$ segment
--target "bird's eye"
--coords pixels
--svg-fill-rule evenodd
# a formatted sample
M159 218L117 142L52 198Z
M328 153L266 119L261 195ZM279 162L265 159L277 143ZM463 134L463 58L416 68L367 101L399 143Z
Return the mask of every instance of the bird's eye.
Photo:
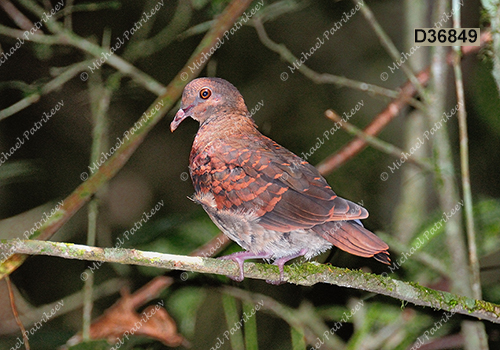
M211 95L212 93L210 89L208 88L204 88L200 90L200 97L203 99L208 99Z

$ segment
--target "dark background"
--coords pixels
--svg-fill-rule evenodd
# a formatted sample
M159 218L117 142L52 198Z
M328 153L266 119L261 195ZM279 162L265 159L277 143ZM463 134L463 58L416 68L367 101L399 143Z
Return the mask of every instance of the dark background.
M217 234L217 230L200 207L185 197L193 194L192 182L182 180L182 174L188 171L188 156L198 124L189 118L171 135L169 125L178 104L149 134L125 166L99 195L101 205L97 246L113 247L116 237L128 229L159 201L164 200L164 206L138 235L127 243L127 247L177 254L187 254ZM214 75L228 80L238 88L250 110L261 100L265 105L253 116L262 133L299 155L308 152L333 124L323 114L329 107L341 114L349 111L362 99L365 105L349 121L362 129L392 100L345 87L314 83L297 70L292 74L287 63L261 43L253 26L244 25L216 52L200 76ZM88 85L77 76L58 89L16 114L0 121L0 151L8 151L19 137L62 99L65 105L0 168L0 218L8 218L49 202L47 211L81 184L80 174L88 169L92 139L92 122ZM488 232L488 247L480 246L482 256L494 254L497 241L500 186L497 174L500 161L500 129L498 93L491 76L491 65L487 50L464 58L463 67L469 134L471 183L480 241ZM318 310L324 305L344 305L352 298L367 298L366 293L350 289L321 285L306 288L292 285L270 286L262 281L247 280L238 284L216 276L192 274L186 282L178 281L163 297L183 334L192 342L194 349L209 349L226 329L218 287L225 283L270 296L290 307L297 308L308 303ZM415 181L426 181L426 191L415 195L425 197L425 207L415 234L431 226L440 213L432 177L407 162L385 182L379 178L397 158L369 147L325 178L338 194L355 202L363 201L371 216L363 222L372 231L382 231L396 238L395 222L401 195ZM407 80L401 69L392 74L388 68L393 63L362 14L357 13L304 63L316 72L336 75L393 89ZM26 43L0 67L0 109L6 108L28 95L7 82L22 81L37 90L50 80L55 67L64 67L89 57L74 47ZM356 4L349 1L285 2L302 5L300 10L288 12L264 24L272 41L283 44L298 57L316 44L317 39ZM80 273L88 266L86 262L45 257L31 257L11 277L25 298L35 306L58 300L81 289ZM73 29L80 36L101 44L104 30L111 30L111 44L137 21L142 12L154 6L157 1L121 1L118 9L74 13ZM108 115L110 145L137 121L156 97L126 76L111 99ZM202 38L205 32L181 39L176 35L168 46L135 62L135 66L165 85L180 71ZM368 1L376 17L400 52L409 52L405 39L413 33L406 20L412 13L406 1ZM37 348L52 348L64 342L82 326L80 309L63 315L43 328L34 339ZM258 313L259 342L262 348L291 349L289 325L269 311ZM129 279L133 290L164 271L104 264L95 275L97 284L117 276ZM192 1L183 27L178 28L179 33L211 19L225 7L226 1ZM382 273L388 269L373 261L333 251L317 258L335 265ZM405 140L408 116L413 109L409 107L385 128L379 137L404 149L413 142ZM86 206L52 239L82 244L86 243ZM413 262L393 277L439 287L447 278L424 272L426 267ZM409 312L420 328L403 334L414 339L442 317L442 312L408 306L400 313ZM340 129L307 159L314 165L337 151L353 137ZM462 11L462 27L479 27L485 24L478 1L467 1ZM176 1L167 1L155 17L150 35L156 34L169 23L178 5ZM456 117L447 123L455 164L456 181L460 184L458 125ZM369 296L366 302L398 311L401 302L380 296ZM455 316L439 336L459 333L461 316ZM117 294L96 302L94 313L96 317L115 301ZM455 106L453 73L450 68L447 109ZM485 300L500 302L499 292L486 284L483 290ZM104 80L116 70L105 63L97 74ZM348 323L338 334L347 342L355 329ZM15 39L0 34L3 51L15 45ZM486 321L491 345L498 337L498 330ZM9 27L17 27L6 14L0 10L0 23ZM438 259L445 243L442 238L432 253ZM429 64L427 53L422 60L412 62L414 68ZM401 178L408 168L417 172L410 180ZM379 321L385 326L402 321L395 316L392 320ZM384 347L403 349L413 342ZM385 71L389 73L388 81L381 81L380 74ZM159 343L149 342L150 348L163 348ZM288 72L288 81L279 79L282 72ZM5 341L9 348L18 334ZM434 1L428 1L429 18ZM187 295L200 303L189 304ZM433 26L429 19L421 28ZM36 17L23 10L34 22ZM265 7L278 2L266 1Z

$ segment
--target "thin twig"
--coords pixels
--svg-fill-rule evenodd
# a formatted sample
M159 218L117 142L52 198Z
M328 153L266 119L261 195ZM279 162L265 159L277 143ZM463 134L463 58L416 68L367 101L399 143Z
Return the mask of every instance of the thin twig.
M55 35L50 36L57 41L51 44L70 45L90 54L97 58L106 57L105 63L111 66L132 78L145 88L156 95L164 94L166 88L160 83L150 76L137 68L116 54L112 54L109 49L107 50L64 28L62 24L54 20L54 18L48 18L44 23L48 30ZM30 0L18 0L23 6L40 18L44 15L44 9L34 2ZM48 35L31 35L28 40L37 42L45 40ZM10 30L3 32L4 27L0 25L0 34L10 35L14 32ZM21 37L24 33L20 30L21 34L17 34L16 38Z
M65 29L71 31L73 30L73 20L72 16L74 9L74 0L67 0L67 2L63 10L59 12L54 15L55 16L54 20L58 18L58 15L63 16L64 16L64 21L63 21Z
M483 300L478 300L421 286L415 283L408 283L390 278L312 262L284 266L284 281L305 286L309 286L319 283L325 283L377 293L415 304L467 315L500 324L500 306ZM235 262L228 260L185 256L118 248L102 248L66 243L31 240L2 240L0 244L0 251L11 251L21 254L55 256L70 259L110 262L132 265L147 266L168 269L234 276L239 273L239 267ZM279 282L280 278L278 267L270 264L244 263L244 277Z
M8 117L13 115L35 103L36 103L40 100L41 96L46 95L60 88L79 73L87 68L91 61L83 61L71 65L67 67L64 71L55 78L45 84L40 88L36 90L36 92L29 95L21 100L10 106L0 111L0 121Z
M376 19L368 5L367 6L366 1L363 6L360 7L360 9L365 18L374 30L382 45L387 51L393 60L397 61L401 60L401 56L396 47L390 38L385 32L380 25ZM420 97L424 100L426 99L426 94L424 89L418 78L417 78L412 70L404 62L401 66L403 71L419 93Z
M325 116L330 119L339 124L341 128L345 130L349 133L359 138L374 148L391 155L397 158L400 158L404 152L403 150L387 142L381 140L377 138L366 133L352 124L348 122L343 120L339 115L331 110L325 111ZM428 162L422 159L420 159L414 156L410 156L407 160L425 170L429 171L433 171L433 166Z
M19 327L22 333L23 338L23 342L26 350L30 349L29 341L28 340L27 333L19 317L15 303L14 293L13 292L10 278L7 275L6 281L8 289L10 302L12 311L17 324Z
M26 31L29 31L34 26L32 22L20 11L14 6L11 1L7 0L0 0L0 7L5 11L18 27Z
M440 208L443 212L449 212L456 206L459 201L458 187L455 178L455 169L453 161L451 146L446 123L442 123L442 127L438 128L433 134L433 150L436 167L434 186L435 186ZM448 219L445 226L446 248L451 258L451 263L453 267L451 271L452 291L467 296L471 296L471 290L469 276L468 262L462 224L462 213L459 211ZM432 48L430 92L429 97L429 117L431 126L441 122L443 114L446 113L446 95L448 88L448 84L446 80L448 70L447 59L447 47L436 46ZM435 20L444 12L448 11L448 0L440 0L435 3L434 16Z
M267 4L264 8L259 11L258 17L260 23L265 23L288 13L300 11L309 5L309 1L306 0L297 2L286 0L276 2ZM196 35L202 34L211 28L215 20L209 20L193 26L178 35L176 39L180 41ZM254 21L243 23L244 26L255 27Z
M35 33L35 34L28 37L28 39L23 39L32 42L50 45L62 44L61 39L58 35L51 35L39 34ZM22 39L24 35L25 31L8 27L0 24L0 34L6 36L16 39Z
M102 152L104 152L109 148L108 135L108 123L107 114L111 98L111 91L104 88L99 71L96 75L92 75L88 82L93 125L92 132L92 139L91 154L89 162L90 166L97 162ZM94 286L93 274L92 274L85 280L83 289L84 295L82 331L82 336L84 340L90 340L90 329L92 317L93 302L92 297ZM88 208L87 245L92 246L96 246L97 221L99 210L100 195L102 197L102 191L90 201Z
M54 14L53 17L54 19L58 19L65 16L65 29L71 30L70 22L69 24L66 20L66 18L75 13L82 12L95 12L108 9L118 10L121 6L121 2L112 0L110 1L102 1L94 3L86 3L74 5L71 3L75 0L68 0L68 1L63 10Z
M375 136L383 130L387 124L391 121L406 107L408 102L417 91L414 85L410 82L406 82L400 89L400 94L398 98L393 101L376 117L372 121L363 131L367 135ZM322 175L327 175L344 163L349 159L353 157L367 147L367 143L359 137L350 142L339 151L333 155L328 157L316 166ZM429 80L429 70L427 69L418 74L417 78L422 82Z
M90 327L92 318L93 300L92 296L93 292L94 278L94 274L92 274L88 268L85 272L88 274L88 278L84 280L83 293L83 299L82 322L82 333L83 339L88 340L90 339ZM95 244L96 220L97 218L97 204L95 199L89 203L88 219L88 223L87 242L94 240L94 246Z
M470 283L471 292L471 296L476 299L481 299L482 295L480 277L480 268L477 253L476 240L474 224L472 197L471 191L469 167L468 135L467 128L467 117L465 105L464 89L460 58L461 52L459 46L454 46L453 49L454 56L453 65L455 76L455 84L458 104L462 106L458 111L459 134L460 144L460 153L461 175L464 200L467 239L468 243L469 262L471 274L470 279L464 278L466 282ZM464 336L464 348L472 348L480 350L488 350L487 336L484 325L479 322L470 322L464 321L462 324L462 332ZM453 28L461 28L461 5L458 0L452 0L453 12Z
M440 274L445 278L450 276L450 269L438 258L440 257L435 257L428 253L424 251L419 251L411 258L430 269L431 269ZM377 231L377 235L381 238L390 246L391 251L399 255L400 255L408 250L408 244L403 243L397 238L384 232Z
M455 53L453 65L455 77L457 100L459 104L463 107L458 110L458 119L459 127L461 171L462 186L464 199L464 203L466 227L471 274L472 298L481 299L482 295L480 277L480 268L477 255L476 238L474 223L469 164L468 134L467 127L467 114L465 106L464 86L462 76L462 71L460 63L461 53L459 45L453 47ZM457 1L453 1L454 7L453 28L461 28L460 17L460 10L461 6Z
M317 84L335 84L339 86L349 87L358 90L392 98L397 98L400 94L399 92L384 88L375 85L357 81L343 77L325 73L318 73L303 64L297 70ZM291 64L298 60L289 49L288 50L284 44L278 44L271 40L267 34L263 25L258 17L253 20L253 22L260 40L263 44L271 50L279 54L281 58ZM419 104L419 102L414 100L415 104Z
M168 25L157 34L150 38L145 38L141 40L134 36L131 40L123 54L123 58L131 62L133 62L140 58L149 57L163 49L172 43L176 37L190 22L192 15L192 6L190 2L184 1L179 1L174 14ZM142 33L142 30L138 33Z

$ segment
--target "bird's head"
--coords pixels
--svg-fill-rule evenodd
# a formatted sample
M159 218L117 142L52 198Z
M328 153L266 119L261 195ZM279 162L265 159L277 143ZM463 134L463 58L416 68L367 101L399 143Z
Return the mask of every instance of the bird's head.
M170 126L172 133L186 117L191 117L201 124L212 118L216 118L229 113L236 113L244 116L248 116L248 110L240 93L233 85L224 79L216 78L199 78L190 82L184 89L182 96L181 106Z

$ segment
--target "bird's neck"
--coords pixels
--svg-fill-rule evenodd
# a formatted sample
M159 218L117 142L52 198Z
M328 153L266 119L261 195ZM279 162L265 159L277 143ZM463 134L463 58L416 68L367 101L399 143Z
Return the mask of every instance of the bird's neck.
M191 157L193 156L216 142L224 142L227 140L240 137L241 135L258 134L257 126L251 117L247 113L246 115L233 113L228 113L222 116L213 115L200 125L193 144Z
M223 115L213 115L200 125L199 129L196 136L195 141L202 142L208 142L215 139L223 139L236 137L239 135L257 132L257 127L253 119L247 114L242 114L230 113Z

